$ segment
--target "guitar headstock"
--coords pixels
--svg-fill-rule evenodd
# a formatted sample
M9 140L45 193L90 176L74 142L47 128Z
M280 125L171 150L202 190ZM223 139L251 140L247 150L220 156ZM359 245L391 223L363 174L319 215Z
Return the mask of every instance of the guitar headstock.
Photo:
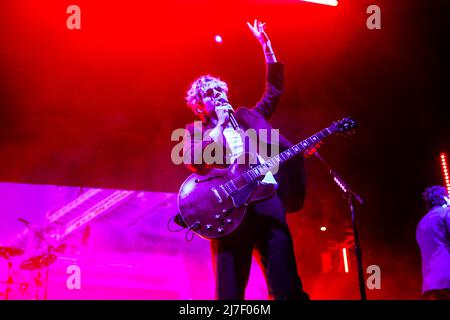
M354 133L354 130L357 126L357 122L353 119L350 117L346 117L341 120L333 122L329 129L330 130L335 134L340 134L349 135Z

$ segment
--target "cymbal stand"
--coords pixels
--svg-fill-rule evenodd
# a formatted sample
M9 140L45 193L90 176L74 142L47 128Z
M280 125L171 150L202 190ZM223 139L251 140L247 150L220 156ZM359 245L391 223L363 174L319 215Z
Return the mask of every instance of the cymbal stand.
M13 265L11 261L6 257L8 264L8 268L6 285L5 296L5 300L9 300L9 294L11 290L11 285L13 284L12 271L12 267Z
M46 273L44 283L44 300L47 300L48 294L48 286L49 274L50 264L48 264L46 268ZM49 246L48 249L48 254L50 254L52 250L51 251L52 247Z

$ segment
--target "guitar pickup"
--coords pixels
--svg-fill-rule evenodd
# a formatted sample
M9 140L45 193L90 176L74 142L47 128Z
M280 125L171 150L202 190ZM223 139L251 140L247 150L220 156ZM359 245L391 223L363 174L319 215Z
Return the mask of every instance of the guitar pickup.
M220 195L216 188L213 188L211 189L214 194L216 197L219 203L222 203L223 201L223 200Z

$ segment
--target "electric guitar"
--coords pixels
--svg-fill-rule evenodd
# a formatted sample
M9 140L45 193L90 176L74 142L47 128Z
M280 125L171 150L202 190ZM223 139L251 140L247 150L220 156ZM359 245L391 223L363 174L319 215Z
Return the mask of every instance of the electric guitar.
M262 163L252 166L246 163L251 163L257 158L256 154L245 153L240 156L251 161L244 162L238 159L226 169L212 169L205 175L192 174L186 179L180 188L178 195L178 207L180 215L188 228L203 238L216 239L224 237L236 230L244 218L248 206L253 202L269 198L275 191L275 186L271 184L265 184L261 182L265 174L296 155L304 153L332 134L348 133L358 126L352 118L348 117L334 123L328 127Z

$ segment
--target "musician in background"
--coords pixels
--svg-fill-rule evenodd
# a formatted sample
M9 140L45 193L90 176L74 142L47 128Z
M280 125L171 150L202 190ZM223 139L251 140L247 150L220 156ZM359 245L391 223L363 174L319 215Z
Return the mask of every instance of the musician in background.
M426 207L427 213L420 221L416 230L416 238L421 251L423 283L422 286L423 299L428 300L450 300L450 207L450 203L446 189L440 186L433 186L424 190L422 195Z
M310 299L303 289L297 270L292 238L286 220L286 213L299 211L303 205L305 184L303 157L295 157L282 166L275 175L267 173L262 182L277 184L277 191L269 198L249 205L244 221L233 233L226 237L211 241L213 263L216 279L216 299L244 300L245 290L249 276L253 250L256 249L263 269L269 290L269 297L275 299ZM192 171L200 173L212 167L226 167L227 158L234 159L247 150L241 135L230 123L230 113L233 109L228 102L228 88L226 83L215 77L205 75L194 81L186 96L187 104L202 121L202 128L189 123L186 128L189 138L185 140L184 150L185 163ZM262 98L253 108L239 108L233 113L241 130L255 129L258 135L261 129L268 130L272 129L268 121L278 104L283 91L283 64L277 61L269 39L265 31L265 24L255 20L254 25L247 23L252 33L261 44L266 62L266 89ZM202 160L195 157L203 155L203 150L212 144L225 148L224 157L209 165ZM269 138L265 141L269 148L276 143L280 153L293 145L280 134L277 140ZM199 140L197 130L205 131L211 129L208 136Z

